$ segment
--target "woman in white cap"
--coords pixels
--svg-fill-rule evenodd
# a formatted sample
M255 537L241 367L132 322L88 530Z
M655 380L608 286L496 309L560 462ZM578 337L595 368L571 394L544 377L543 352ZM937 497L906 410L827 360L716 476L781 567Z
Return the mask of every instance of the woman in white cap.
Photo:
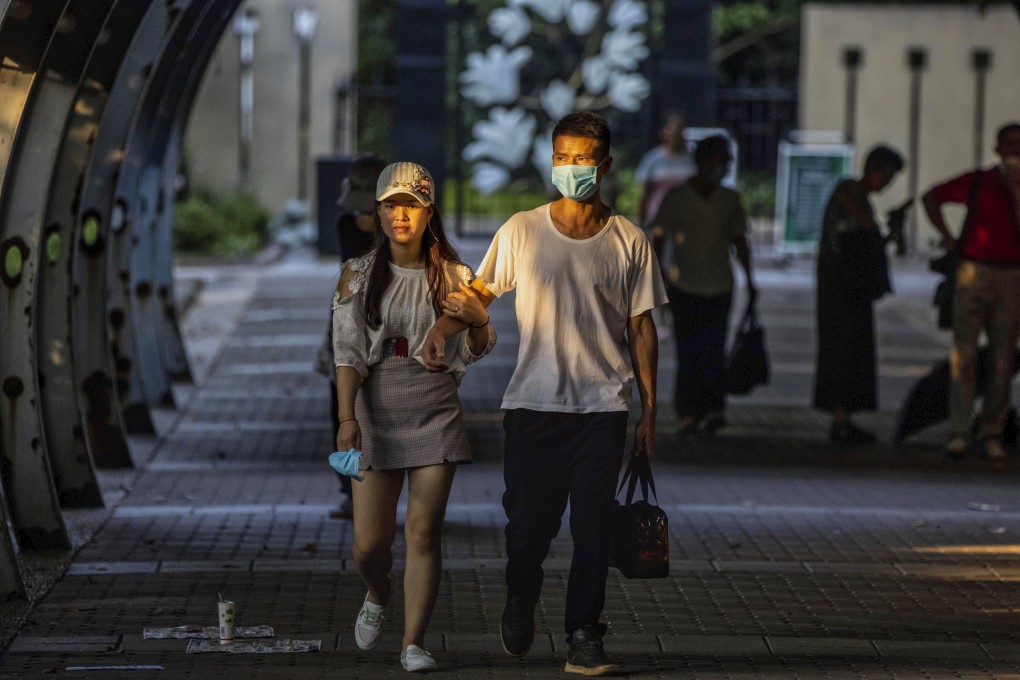
M337 451L360 450L363 481L354 484L354 559L368 592L355 624L355 641L361 649L372 649L379 641L384 612L391 598L392 546L395 538L397 503L406 478L408 487L405 539L407 549L404 583L405 621L400 665L411 673L435 670L436 662L423 647L425 631L435 605L441 572L441 530L456 465L471 461L456 388L468 364L489 352L496 340L487 313L468 285L473 276L448 242L434 200L434 182L426 167L401 161L384 168L377 183L375 249L367 255L346 261L333 303L334 357L336 366L339 425ZM428 330L443 310L470 325L448 348L449 370L442 373L428 373L419 356Z

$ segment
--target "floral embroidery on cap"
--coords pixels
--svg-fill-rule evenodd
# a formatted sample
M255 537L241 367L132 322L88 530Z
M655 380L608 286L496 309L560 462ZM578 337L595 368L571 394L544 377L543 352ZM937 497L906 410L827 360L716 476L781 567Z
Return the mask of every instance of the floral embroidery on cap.
M430 178L419 170L416 170L413 181L394 181L390 186L406 189L413 193L421 194L427 198L431 198L432 186Z

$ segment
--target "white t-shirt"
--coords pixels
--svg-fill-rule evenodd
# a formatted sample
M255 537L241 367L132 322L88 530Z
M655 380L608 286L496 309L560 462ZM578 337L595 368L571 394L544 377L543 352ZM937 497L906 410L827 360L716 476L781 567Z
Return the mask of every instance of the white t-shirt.
M629 319L668 301L665 288L652 248L645 235L630 220L614 214L601 232L586 241L568 238L555 229L548 204L530 211L517 213L499 229L477 272L496 297L516 288L516 311L521 340L517 364L504 397L502 409L522 408L545 411L577 413L628 411L634 377L626 334Z
M682 182L693 176L697 170L690 153L678 154L671 153L666 147L660 145L650 150L642 156L635 173L635 179L640 183L672 180L676 183Z
M645 153L636 170L635 177L648 193L645 220L655 215L664 197L669 190L682 184L697 173L697 169L690 153L680 155L671 153L666 147L660 145ZM649 227L647 223L641 226Z

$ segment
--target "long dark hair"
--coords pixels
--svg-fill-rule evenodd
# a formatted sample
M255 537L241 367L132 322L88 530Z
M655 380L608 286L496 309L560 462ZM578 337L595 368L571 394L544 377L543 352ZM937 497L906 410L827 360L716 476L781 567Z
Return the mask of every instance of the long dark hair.
M445 273L443 262L463 264L454 248L447 239L438 209L433 205L433 211L422 239L421 248L421 256L425 263L426 276L432 305L437 318L443 313L441 303L451 291ZM392 279L392 273L389 266L391 253L389 240L383 230L377 201L375 215L375 257L369 273L364 303L364 311L368 325L375 330L382 324L381 301Z

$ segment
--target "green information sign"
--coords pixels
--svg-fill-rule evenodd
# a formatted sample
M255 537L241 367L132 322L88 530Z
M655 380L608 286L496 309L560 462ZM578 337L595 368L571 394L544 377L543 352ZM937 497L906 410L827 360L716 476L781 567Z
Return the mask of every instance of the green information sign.
M824 210L829 197L837 182L852 173L853 146L837 144L801 144L779 142L776 205L777 246L784 252L813 252L817 250Z

